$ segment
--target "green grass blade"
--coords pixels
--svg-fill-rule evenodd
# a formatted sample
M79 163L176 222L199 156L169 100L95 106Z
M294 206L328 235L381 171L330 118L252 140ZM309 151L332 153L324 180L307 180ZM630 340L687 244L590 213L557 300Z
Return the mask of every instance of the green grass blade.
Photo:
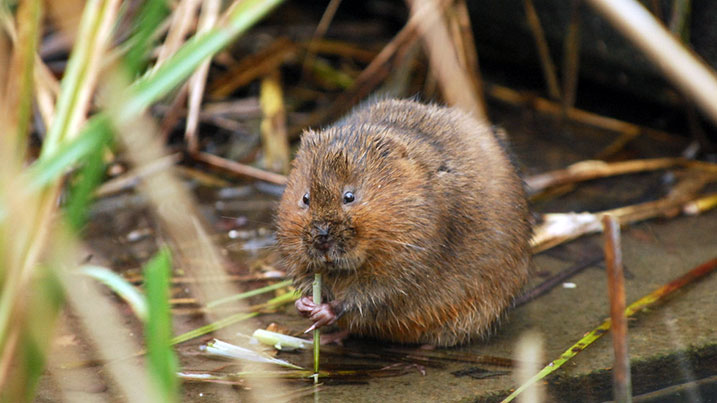
M108 142L111 136L109 122L106 116L100 116L91 119L85 127L81 135L60 145L56 152L51 155L41 157L28 169L28 190L33 191L39 190L51 183L66 172L69 167L95 150Z
M176 375L178 368L178 362L175 354L171 346L172 325L171 320L169 300L170 256L168 249L161 249L155 257L148 262L144 270L146 292L149 316L145 326L145 338L147 346L149 371L156 387L160 393L161 400L165 402L178 402L178 380Z
M189 77L201 63L221 50L225 47L240 34L244 32L252 26L283 0L244 0L230 14L225 25L210 30L203 34L195 36L186 42L180 49L152 74L144 77L136 82L133 87L132 96L125 105L123 112L118 120L132 119Z
M145 2L136 20L133 36L126 42L131 44L124 59L124 64L129 76L132 77L145 69L148 58L149 50L154 32L168 12L167 1L163 0L152 0Z
M65 74L61 82L61 89L56 108L56 112L46 137L43 142L41 153L42 157L54 154L61 144L74 133L69 132L76 129L78 123L83 116L91 95L88 91L92 89L99 66L96 58L102 53L108 39L105 26L112 23L115 15L114 9L119 4L115 1L91 0L86 2L80 23L78 34L79 40L74 44Z
M70 190L65 209L65 214L68 222L73 231L79 232L85 224L95 189L99 184L104 175L104 166L103 157L104 147L96 147L87 157L84 165L72 186Z
M172 345L177 344L202 336L211 332L231 325L250 318L258 316L261 312L249 312L247 313L238 313L225 318L177 336L172 339ZM294 292L281 295L270 300L265 304L261 304L268 309L275 308L295 300L297 299L298 294Z
M132 284L115 272L105 267L86 265L88 266L83 266L79 269L80 273L90 277L102 283L120 296L130 307L138 318L144 322L148 321L148 311L147 302L145 298Z
M48 335L53 333L58 312L62 309L64 298L63 291L55 274L46 266L39 266L37 269L38 277L26 308L26 314L33 319L20 324L23 328L20 345L17 351L18 357L11 371L9 385L6 383L0 393L0 402L33 401L36 387L40 378L45 372L45 367L50 346L48 342Z
M290 286L292 282L291 280L287 280L278 283L252 290L213 301L207 304L207 308L214 308L220 305L227 303L236 301L279 289L281 288Z

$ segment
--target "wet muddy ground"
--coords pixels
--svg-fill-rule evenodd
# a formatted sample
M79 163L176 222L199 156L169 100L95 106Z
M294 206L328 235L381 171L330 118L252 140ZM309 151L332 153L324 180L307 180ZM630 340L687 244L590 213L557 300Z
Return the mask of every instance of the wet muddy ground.
M411 365L421 360L405 360L405 348L368 340L348 339L344 351L323 354L323 368L382 368L393 364L398 376L364 378L341 382L327 382L318 393L322 401L497 401L517 385L510 368L483 363L460 362L480 355L512 359L518 338L528 331L537 332L543 340L545 361L554 359L609 315L606 278L602 262L567 280L573 286L559 286L541 297L511 311L490 339L462 347L437 350L453 360L428 360L421 366ZM629 319L629 349L633 367L633 394L638 394L717 375L717 275L711 275L676 293L668 301ZM700 215L650 220L623 229L623 250L628 304L717 255L717 210ZM233 264L233 274L244 276L272 269L272 213L281 188L255 183L237 183L231 188L208 188L194 185L187 182L198 197L207 220L216 230L216 241L222 245ZM493 104L492 121L505 127L511 135L514 151L527 176L591 158L616 138L615 134L572 124L564 124L525 110ZM93 211L93 219L88 231L88 245L113 268L129 276L157 249L156 226L141 197L130 192L97 201ZM662 171L587 182L561 197L533 204L536 212L596 211L655 199L667 193L675 175ZM72 350L89 360L93 355L81 336L66 325L72 322L72 312L64 314L50 360L51 375L42 378L36 401L57 401L57 381L81 378L85 381L69 385L68 400L85 402L109 397L110 389L102 381L103 366L65 361ZM612 344L609 336L603 337L547 379L550 401L600 401L611 399ZM601 254L602 237L589 236L534 257L535 274L531 286L587 257ZM236 372L231 364L199 355L199 346L211 338L207 336L177 346L183 370ZM631 159L676 155L687 143L682 140L661 141L643 135L620 152ZM243 398L240 388L212 383L185 383L183 390L185 401L213 401L220 395ZM285 310L256 318L249 323L252 330L275 323L296 334L309 325L288 306ZM203 324L189 305L176 307L174 324L176 335ZM126 313L126 331L141 342L140 324L119 299L115 301ZM717 399L708 381L702 389L682 389L677 396L700 396L706 401ZM311 352L279 354L281 358L310 367ZM265 285L267 281L237 282L238 286L247 289ZM289 390L310 386L309 382L290 382ZM181 283L173 288L173 296L185 296ZM387 348L403 348L404 353L390 356ZM380 357L354 357L358 353L377 353ZM314 399L310 396L294 395L294 399ZM230 342L242 343L245 339L239 336ZM267 298L257 297L250 302L259 303Z

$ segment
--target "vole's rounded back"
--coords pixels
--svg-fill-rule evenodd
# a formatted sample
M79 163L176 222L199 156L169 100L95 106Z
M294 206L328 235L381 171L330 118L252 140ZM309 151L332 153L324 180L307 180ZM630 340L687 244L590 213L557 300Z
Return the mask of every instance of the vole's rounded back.
M511 302L528 277L530 224L522 182L492 130L457 109L422 104L411 101L386 100L363 107L333 126L318 132L305 132L277 215L278 244L289 274L304 294L309 294L314 272L322 272L325 294L340 317L338 324L353 333L401 342L455 345L483 335Z

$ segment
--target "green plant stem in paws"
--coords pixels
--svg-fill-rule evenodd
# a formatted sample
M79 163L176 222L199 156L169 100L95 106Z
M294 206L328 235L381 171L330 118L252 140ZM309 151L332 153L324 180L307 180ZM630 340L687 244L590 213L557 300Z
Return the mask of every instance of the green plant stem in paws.
M153 258L148 262L144 270L145 284L148 306L148 319L145 326L145 336L148 354L148 365L152 379L154 388L163 402L178 402L178 379L176 375L178 370L177 358L171 346L172 325L171 321L169 301L170 255L168 249L164 248Z
M320 342L320 330L315 328L313 333L314 355L314 384L318 383L319 371L319 364ZM320 305L322 302L321 288L322 286L321 273L315 273L313 284L313 300L316 305Z

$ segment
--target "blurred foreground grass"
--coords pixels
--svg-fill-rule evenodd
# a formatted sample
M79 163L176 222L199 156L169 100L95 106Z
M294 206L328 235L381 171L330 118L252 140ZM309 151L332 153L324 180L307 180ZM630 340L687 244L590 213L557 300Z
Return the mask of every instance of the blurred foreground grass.
M99 293L95 284L87 282L76 269L82 264L78 236L81 232L92 195L105 170L106 154L112 147L114 135L130 123L150 119L142 116L150 105L186 81L202 64L268 13L280 0L234 1L220 18L214 1L213 22L187 41L169 44L178 14L193 2L179 1L170 12L166 1L124 2L115 0L59 1L22 0L18 2L2 1L0 18L3 26L0 40L0 127L4 127L0 142L0 346L3 352L0 362L0 401L32 401L34 388L44 368L57 316L66 303L73 309L106 365L115 391L130 401L177 401L176 360L169 346L172 333L167 307L167 280L170 262L167 249L147 267L148 319L145 336L150 354L148 367L115 360L133 355L140 350L122 337L123 319L105 296ZM37 55L44 22L55 22L57 26L66 27L66 20L76 20L72 12L82 12L77 32L67 34L75 39L63 78L58 84ZM28 150L30 129L41 122L47 129L38 158L32 159ZM165 51L158 60L150 56L162 37ZM172 198L171 183L152 190ZM184 228L188 234L169 233L175 240L194 236L194 229ZM138 166L148 162L151 155L136 155L131 158ZM206 248L213 249L207 240L194 238ZM151 124L142 134L154 137ZM69 190L58 204L66 184ZM134 148L125 144L125 150L131 154ZM162 154L161 145L153 151Z

